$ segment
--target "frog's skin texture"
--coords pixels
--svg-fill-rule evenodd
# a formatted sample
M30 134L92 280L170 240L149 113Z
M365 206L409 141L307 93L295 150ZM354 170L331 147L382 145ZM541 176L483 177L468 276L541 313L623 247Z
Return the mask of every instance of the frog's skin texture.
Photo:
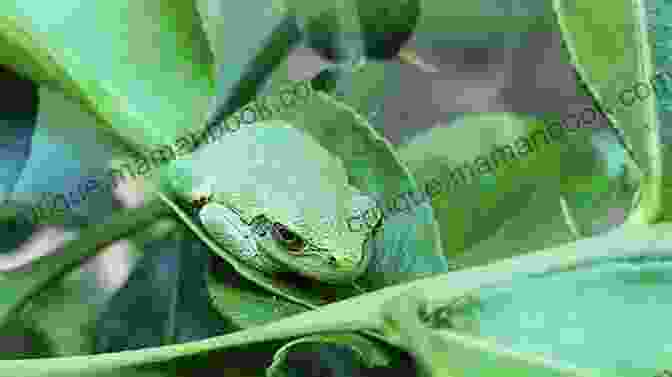
M173 181L173 189L189 201L210 198L199 211L199 217L203 226L216 242L238 259L266 273L293 272L328 284L351 284L367 267L369 260L367 243L373 232L350 232L346 220L375 204L348 183L346 172L340 159L331 154L311 137L285 121L274 120L255 123L226 136L217 142L203 146L189 158L175 161L175 165L189 183ZM299 238L303 248L294 250L269 228L273 224Z
M358 260L354 260L315 246L307 242L297 234L293 234L294 243L289 243L274 230L272 222L261 216L249 223L243 222L237 209L228 207L226 203L212 201L207 203L200 209L198 214L201 222L210 235L223 247L228 250L243 262L259 270L267 273L290 272L295 271L305 276L313 278L326 283L339 284L351 283L363 273L368 264L370 254L366 252L364 242L362 246L362 252ZM301 247L299 251L289 246L297 244ZM363 196L363 201L373 203L370 199Z

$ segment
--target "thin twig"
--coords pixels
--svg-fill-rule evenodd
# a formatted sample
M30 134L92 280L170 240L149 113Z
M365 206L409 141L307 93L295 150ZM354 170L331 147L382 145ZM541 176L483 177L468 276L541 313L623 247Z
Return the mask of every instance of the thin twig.
M417 68L424 73L436 73L440 70L435 66L431 64L426 62L421 58L417 54L414 49L406 48L402 48L398 54L399 61L403 64L411 65Z

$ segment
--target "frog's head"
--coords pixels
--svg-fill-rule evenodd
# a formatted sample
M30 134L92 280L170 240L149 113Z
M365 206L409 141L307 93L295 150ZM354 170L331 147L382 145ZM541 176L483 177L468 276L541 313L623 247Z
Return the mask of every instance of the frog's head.
M283 121L275 120L255 123L223 137L216 143L208 145L194 154L192 174L202 184L195 186L200 195L210 196L212 205L204 207L200 214L205 228L220 244L237 257L266 272L291 271L326 283L348 284L362 274L368 263L367 241L375 227L366 227L367 231L354 231L347 225L350 219L375 206L375 202L349 184L346 171L340 159L332 154L309 135Z

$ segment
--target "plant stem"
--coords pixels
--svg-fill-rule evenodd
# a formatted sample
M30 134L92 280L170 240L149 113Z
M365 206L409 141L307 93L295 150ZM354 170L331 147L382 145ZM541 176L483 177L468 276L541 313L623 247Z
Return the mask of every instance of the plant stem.
M576 222L571 213L569 206L565 197L562 193L560 196L560 203L566 224L574 236L576 241L577 240L583 237Z

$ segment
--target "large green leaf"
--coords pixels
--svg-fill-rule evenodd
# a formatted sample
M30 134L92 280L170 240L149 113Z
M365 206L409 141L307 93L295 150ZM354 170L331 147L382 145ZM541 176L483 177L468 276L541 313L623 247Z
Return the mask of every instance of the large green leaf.
M625 376L638 376L655 375L657 371L669 367L669 337L659 329L667 320L671 302L668 294L672 281L669 277L672 267L669 256L659 256L652 253L647 256L607 259L588 264L517 279L502 285L479 290L479 305L465 314L470 317L477 317L479 325L471 334L492 339L499 344L519 352L536 353L584 367L600 369L605 374ZM636 318L636 325L620 329L620 324ZM615 341L627 338L627 342Z
M661 0L646 0L649 31L649 37L653 42L654 66L657 72L665 72L669 65L671 53L671 46L669 42L672 37L671 17L672 5L668 2ZM664 156L664 161L667 161L668 157L672 151L672 128L670 124L672 112L672 94L667 88L667 82L665 85L666 89L658 96L658 113L660 121L662 139L665 144L663 150ZM664 195L669 195L670 185L668 178L664 178L663 183ZM665 177L670 176L670 169L672 168L668 162L663 165ZM666 217L660 221L669 221L672 215L667 211L662 214Z
M657 220L669 205L662 196L663 176L663 156L661 148L655 95L660 91L661 75L654 75L651 51L647 33L647 22L642 0L599 1L585 2L570 0L553 0L564 41L574 66L591 93L605 112L612 125L623 131L624 142L642 172L641 199L638 209L631 216L629 221L649 223Z
M498 346L493 342L487 340L465 336L449 330L433 331L424 326L417 313L428 303L421 301L421 292L417 292L413 295L404 295L391 300L385 304L383 316L388 334L399 338L405 349L412 353L420 366L420 377L441 377L449 373L453 375L467 375L475 373L481 376L499 376L503 374L514 376L594 376L597 372L586 369L581 369L569 364L539 357L531 353L523 354Z
M218 93L226 93L231 89L231 85L238 81L242 75L248 63L263 45L261 44L269 35L275 26L282 21L287 12L283 0L256 0L236 5L213 0L196 0L195 3L202 21L203 27L209 41L217 70L216 75L217 79ZM253 21L257 27L249 29L249 23ZM247 33L241 34L240 29L245 29ZM230 17L235 10L236 17ZM225 65L228 69L224 69Z
M552 133L546 134L544 123L531 118L509 113L487 113L467 116L448 127L439 127L417 137L399 149L399 153L422 186L432 182L438 187L432 197L432 203L440 226L444 251L449 256L458 255L473 244L489 237L506 221L517 214L525 207L538 185L553 181L559 172L561 143L571 139L562 127L554 127Z
M494 261L512 257L544 248L556 246L575 240L574 236L568 227L562 213L559 200L560 198L557 191L539 189L535 191L529 201L523 203L520 212L509 218L489 237L475 244L455 258L455 263L461 266L469 267L485 265Z
M384 318L380 316L383 305L399 295L420 291L429 303L436 305L450 303L455 299L480 288L504 285L517 276L535 276L556 271L567 271L603 258L636 258L640 256L657 256L670 257L670 235L672 230L670 224L660 224L652 226L634 226L624 227L604 235L582 240L482 267L450 273L390 287L342 301L308 312L285 318L269 324L201 341L115 353L52 359L0 361L0 376L70 376L81 371L104 371L121 367L164 361L221 348L313 334L319 332L335 332L362 329L383 330L385 334L370 332L393 345L406 347L400 329L388 326ZM468 374L471 369L478 370L484 361L505 360L505 366L515 368L524 367L526 372L535 370L535 374L562 375L572 375L577 370L557 369L557 364L566 364L568 360L549 361L530 354L509 352L489 341L464 334L455 334L449 330L442 330L437 333L447 342L449 354L459 354L458 363L453 364L456 372ZM502 368L494 368L497 364L487 364L482 370L493 376L502 374ZM523 372L515 369L511 373Z
M634 193L632 187L624 182L627 178L623 173L624 165L619 164L618 157L623 155L611 152L607 155L593 145L591 137L595 130L582 129L573 132L566 142L561 145L560 168L556 177L551 177L548 181L538 185L534 194L517 215L506 220L493 235L472 246L455 259L455 263L465 266L482 265L502 258L506 258L544 248L556 246L580 238L593 236L621 223L623 219L616 218L615 213L627 213L630 209ZM602 138L600 142L612 146L609 142L612 138ZM620 171L614 167L622 167Z
M213 126L229 117L235 111L254 99L261 89L277 65L283 61L300 40L301 36L295 19L278 1L260 0L247 1L244 5L210 0L200 0L196 2L215 56L216 72L216 89L215 106L208 118L208 125ZM256 26L241 36L239 32L241 27L247 28L253 22ZM230 17L234 12L237 17Z
M57 4L46 5L38 1L6 1L0 4L0 33L15 47L25 52L19 59L2 62L32 72L43 72L35 78L55 82L73 97L78 99L133 146L143 151L156 144L171 144L186 130L202 126L212 88L210 73L212 57L192 1L163 1L150 3L130 1L95 3L77 0L68 0Z
M563 211L557 191L547 190L541 190L537 192L520 214L510 219L500 227L494 235L478 243L456 258L454 262L459 265L467 267L486 264L501 259L512 257L544 248L552 247L603 232L606 226L614 227L613 213L621 210L626 213L629 208L632 200L632 191L617 191L617 187L609 186L610 192L595 193L595 186L591 182L584 192L578 191L567 202L572 219L577 223L580 233L575 235L568 225L566 215ZM597 177L596 183L604 182L605 177ZM608 185L614 181L607 181Z

